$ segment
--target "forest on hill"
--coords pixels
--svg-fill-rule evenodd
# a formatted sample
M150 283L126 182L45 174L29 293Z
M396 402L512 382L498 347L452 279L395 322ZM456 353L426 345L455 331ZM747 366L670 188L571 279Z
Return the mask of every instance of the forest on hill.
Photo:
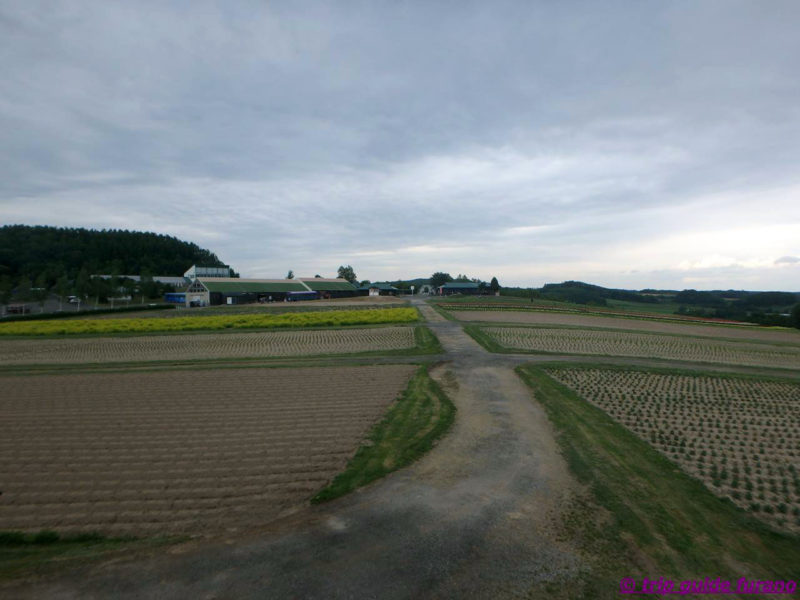
M193 243L180 240L174 237L155 233L123 230L98 230L44 226L7 225L0 228L0 290L5 297L12 289L41 290L68 289L69 293L75 292L77 287L87 288L76 291L89 296L89 277L95 274L160 276L180 276L192 265L223 266L222 261L213 253ZM154 294L162 291L154 288Z

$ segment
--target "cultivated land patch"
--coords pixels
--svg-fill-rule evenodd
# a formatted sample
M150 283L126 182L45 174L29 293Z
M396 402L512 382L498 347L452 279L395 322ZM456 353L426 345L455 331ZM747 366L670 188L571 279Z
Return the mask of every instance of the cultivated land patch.
M682 336L610 331L536 327L519 328L509 327L486 327L479 330L503 348L524 351L548 353L639 357L698 362L795 369L800 369L800 346L740 342Z
M415 342L414 327L397 327L360 328L327 330L269 331L245 333L203 333L180 335L159 335L57 339L0 339L0 365L107 363L176 360L198 360L302 356L400 350L414 348Z
M259 303L232 305L222 305L187 309L181 306L177 307L173 310L148 310L118 313L107 313L95 315L91 313L72 318L113 319L122 318L170 318L229 315L238 314L278 314L292 312L316 312L340 310L372 310L397 307L408 305L408 301L402 298L388 297L349 298L300 302L278 302L261 304Z
M792 343L800 346L800 332L784 329L772 329L755 326L706 325L687 323L663 322L659 321L633 318L623 318L562 313L528 311L524 312L512 311L454 311L450 314L458 320L467 322L512 323L539 325L560 325L582 327L595 327L657 333L675 334L702 337L728 338L738 340L761 341L777 343Z
M726 498L776 527L800 533L800 385L794 383L734 378L598 369L547 368L548 374L569 387L698 479L717 495Z
M418 367L411 365L321 368L200 370L140 373L0 377L0 483L0 530L98 531L107 534L204 533L251 527L268 522L300 506L341 472L367 433L406 386Z
M414 308L382 308L373 310L347 310L295 312L278 314L226 314L202 317L186 316L169 319L137 318L103 319L63 319L0 323L0 336L53 336L70 335L196 331L205 330L295 328L308 327L331 327L415 322L420 317Z

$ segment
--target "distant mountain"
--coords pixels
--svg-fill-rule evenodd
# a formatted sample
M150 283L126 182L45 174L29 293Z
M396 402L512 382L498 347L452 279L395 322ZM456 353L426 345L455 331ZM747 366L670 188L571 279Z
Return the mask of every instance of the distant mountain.
M32 282L38 279L49 286L64 275L71 280L76 278L81 270L88 274L140 274L147 271L152 275L181 275L193 264L223 266L222 262L215 254L192 243L161 234L123 230L97 230L43 226L7 225L0 228L0 278L15 283L23 278Z

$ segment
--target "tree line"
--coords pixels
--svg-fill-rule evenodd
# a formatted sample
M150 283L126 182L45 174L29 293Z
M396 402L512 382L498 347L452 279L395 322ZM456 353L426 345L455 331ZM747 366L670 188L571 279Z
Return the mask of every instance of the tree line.
M168 287L152 280L152 276L163 275L181 276L190 265L225 266L215 254L192 243L161 234L123 230L97 230L43 226L7 225L0 228L0 303L7 304L11 298L22 301L43 301L51 293L61 296L97 297L101 302L120 293L138 293L148 298L160 297ZM140 283L120 276L133 274L141 275ZM110 279L92 278L96 274L112 275Z

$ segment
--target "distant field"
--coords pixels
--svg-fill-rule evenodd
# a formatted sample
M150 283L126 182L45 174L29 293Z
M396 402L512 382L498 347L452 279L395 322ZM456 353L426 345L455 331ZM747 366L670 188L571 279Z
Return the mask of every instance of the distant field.
M545 312L485 311L474 312L470 311L453 311L452 315L460 321L469 322L502 323L514 323L536 325L559 325L585 328L592 327L659 333L756 341L765 341L775 343L790 343L800 345L800 330L777 328L768 328L756 326L742 326L707 324L687 322L666 322L642 319L624 318L596 315Z
M0 482L0 530L98 531L109 534L204 533L263 524L304 503L342 470L370 429L404 388L417 369L416 365L321 368L200 370L141 373L0 377Z
M549 374L607 413L616 421L653 446L687 472L701 480L713 492L775 526L800 533L800 384L771 381L612 370L556 368L546 370Z
M296 312L280 314L229 314L210 316L185 316L168 319L140 318L54 320L0 323L0 336L48 336L71 335L162 332L207 330L314 327L330 327L414 322L420 318L415 308L384 308L373 310L343 310L319 312Z
M642 303L610 299L607 302L610 309L620 309L634 312L638 312L670 315L675 314L678 309L681 305L679 303L671 302L649 303Z
M171 318L191 316L212 316L242 314L280 314L288 312L317 312L339 310L370 310L397 307L408 305L408 301L403 297L390 297L362 297L312 301L292 302L279 302L259 304L223 305L189 309L179 306L174 310L152 311L138 311L123 313L114 313L94 315L86 315L81 318L112 319L133 317L158 318Z
M392 351L412 348L416 345L415 328L407 326L392 327L359 328L328 330L213 333L201 333L181 335L161 335L56 339L0 339L0 365L104 363L179 360L197 360L300 356L355 353L375 351Z
M534 327L486 327L479 330L500 346L507 349L548 353L640 357L711 363L800 369L800 346L780 345L760 343L732 342L684 336L647 334L613 331Z

